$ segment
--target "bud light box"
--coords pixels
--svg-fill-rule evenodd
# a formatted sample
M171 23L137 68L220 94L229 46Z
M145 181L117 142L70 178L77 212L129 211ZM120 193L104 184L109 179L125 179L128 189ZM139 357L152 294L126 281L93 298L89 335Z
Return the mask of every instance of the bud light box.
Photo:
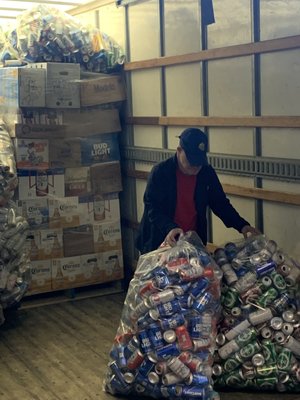
M49 228L53 229L54 228L74 227L79 225L79 204L78 197L66 197L64 198L54 198L48 199L49 211Z
M51 291L52 287L51 260L43 260L41 261L31 261L31 280L27 294L30 295Z
M19 184L18 185L18 198L21 200L38 198L50 196L59 197L65 197L65 192L64 169L58 169L32 170L28 170L22 169L17 171Z
M47 139L15 139L13 140L15 148L16 165L18 169L44 169L49 168L49 143Z
M118 133L113 133L109 134L105 134L94 137L90 137L86 139L81 141L81 149L82 165L91 165L97 163L103 163L113 161L119 161L120 157L118 137Z
M82 284L83 274L80 257L68 257L66 258L62 258L52 259L52 289L60 289L73 288Z
M38 199L23 200L19 200L17 203L19 214L26 218L31 228L39 228L42 226L47 228L49 221L49 215L48 200L45 198L36 198Z
M22 107L45 107L45 71L41 70L32 70L22 67L8 67L6 68L0 68L0 109L11 112L13 110Z

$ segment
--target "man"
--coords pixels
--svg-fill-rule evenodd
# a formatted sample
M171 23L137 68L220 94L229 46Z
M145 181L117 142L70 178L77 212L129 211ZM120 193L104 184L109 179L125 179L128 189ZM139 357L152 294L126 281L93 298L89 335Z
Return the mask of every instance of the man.
M174 246L180 234L191 230L196 231L206 246L207 240L207 209L209 208L222 220L226 227L231 227L243 234L245 238L250 234L259 234L259 231L242 218L227 199L220 182L213 167L208 164L207 157L208 142L206 134L197 128L188 128L182 132L176 154L172 157L154 166L150 174L144 196L144 213L142 218L136 243L137 249L143 254L158 248L163 243Z

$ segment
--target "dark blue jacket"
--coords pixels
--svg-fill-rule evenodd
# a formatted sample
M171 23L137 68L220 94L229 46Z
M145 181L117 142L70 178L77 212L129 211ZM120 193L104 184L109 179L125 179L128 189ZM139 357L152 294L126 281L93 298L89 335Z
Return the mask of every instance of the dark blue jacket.
M171 229L178 227L174 220L177 193L176 188L176 179L177 157L175 156L164 161L154 166L150 174L144 196L144 213L139 228L136 244L137 249L143 254L158 248L165 238ZM245 225L250 225L247 221L243 219L233 207L225 194L215 171L212 166L208 165L202 167L197 176L195 195L195 202L197 214L197 232L205 246L207 242L207 218L206 216L208 207L222 220L226 227L230 227L234 228L240 232Z

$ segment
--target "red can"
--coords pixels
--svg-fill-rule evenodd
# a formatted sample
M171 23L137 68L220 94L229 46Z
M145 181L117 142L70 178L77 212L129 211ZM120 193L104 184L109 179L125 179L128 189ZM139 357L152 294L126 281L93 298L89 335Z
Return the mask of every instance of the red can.
M157 288L154 286L154 282L151 280L149 281L148 281L139 289L139 293L141 297L147 297L151 294L155 292L157 292Z
M127 362L127 365L128 369L133 370L137 369L140 366L144 359L144 356L140 350L136 350L129 358Z
M187 328L183 325L178 327L175 330L179 348L183 351L189 350L193 348L193 343L188 332Z

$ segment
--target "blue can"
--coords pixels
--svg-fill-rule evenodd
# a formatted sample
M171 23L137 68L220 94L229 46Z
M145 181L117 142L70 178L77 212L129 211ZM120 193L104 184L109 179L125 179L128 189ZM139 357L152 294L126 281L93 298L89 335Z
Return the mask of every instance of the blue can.
M176 356L180 354L180 353L179 349L176 343L171 343L167 345L158 349L156 352L157 357L159 358L163 358L163 359L167 358L171 356Z
M122 373L116 361L112 361L114 362L109 363L109 365L108 365L111 370L116 377L119 382L123 387L127 387L127 385L126 381L125 381Z
M118 361L118 365L121 369L122 368L126 367L127 363L127 361L125 355L125 346L120 344L118 346L117 344Z
M125 347L124 352L124 354L127 360L139 347L139 342L135 335L134 335Z
M178 299L174 299L174 300L161 304L157 306L157 309L159 313L160 317L167 317L172 315L180 311L181 309L180 303L179 303Z
M194 316L190 317L188 327L189 333L191 338L194 339L200 339L202 336L202 319L200 315L196 316Z
M208 377L200 373L194 373L191 377L188 384L197 386L201 387L204 387L208 385L209 384L209 380Z
M190 300L189 302L190 297L189 294L183 294L185 295L178 296L177 299L179 303L180 307L182 310L186 310L186 309L190 308Z
M137 323L139 329L142 329L148 327L149 324L153 321L148 312L142 316L138 318Z
M192 305L192 308L199 313L202 313L205 309L208 304L212 301L213 297L211 293L207 292L206 292L195 300Z
M183 314L177 313L175 314L169 318L163 319L161 319L160 324L161 324L161 328L165 331L165 330L174 329L179 326L184 324L185 323L185 319Z
M231 262L235 257L238 251L237 248L236 244L232 242L228 242L224 247L225 253L227 257L229 262Z
M147 331L148 336L152 345L154 349L157 349L164 346L164 342L162 334L160 328L157 324L153 323L149 325L149 329Z
M201 278L197 281L191 285L191 288L189 292L191 297L194 299L196 298L208 287L209 283L208 279L204 278Z
M275 270L276 266L276 263L273 261L271 261L264 264L260 265L259 264L256 268L256 274L259 278L265 275L270 273Z
M191 398L195 398L198 400L205 400L206 398L206 393L205 388L203 388L196 386L185 386L177 385L176 388L176 395L178 396L182 396Z
M147 330L141 330L138 334L141 349L144 354L150 353L152 350L152 348L150 340L146 331Z
M130 385L126 384L126 382L125 381L126 386L121 383L116 375L112 375L110 378L109 382L109 386L110 390L109 391L113 394L121 393L122 394L128 394L130 391L131 390Z
M170 285L171 283L171 281L167 271L166 270L162 268L155 272L154 277L154 279L153 277L155 287L160 288L158 289L163 289Z
M156 364L148 359L145 359L139 367L139 374L140 374L145 377L154 369L155 365Z
M204 252L205 251L200 251L198 255L198 257L200 261L201 265L205 266L204 267L209 265L210 263L211 265L211 258L208 253Z
M160 391L163 397L165 398L169 398L175 396L176 396L176 386L178 385L174 385L164 386L163 385L160 387Z

